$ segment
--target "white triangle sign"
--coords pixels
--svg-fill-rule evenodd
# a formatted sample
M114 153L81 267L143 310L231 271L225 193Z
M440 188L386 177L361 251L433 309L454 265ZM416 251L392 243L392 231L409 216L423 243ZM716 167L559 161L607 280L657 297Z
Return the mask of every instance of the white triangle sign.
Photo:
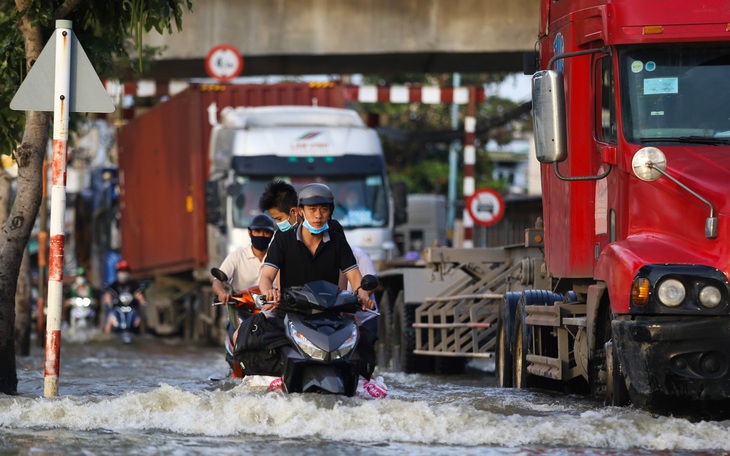
M71 50L70 99L69 112L90 112L109 113L115 111L115 106L111 97L104 87L86 54L75 35L71 32ZM10 103L10 108L14 110L35 111L54 111L54 96L56 37L56 29Z

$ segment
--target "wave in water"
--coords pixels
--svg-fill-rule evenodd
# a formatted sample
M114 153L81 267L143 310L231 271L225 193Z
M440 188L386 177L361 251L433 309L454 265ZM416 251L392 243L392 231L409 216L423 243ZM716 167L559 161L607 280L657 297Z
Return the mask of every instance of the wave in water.
M450 401L426 401L395 391L387 399L375 400L317 395L286 395L279 393L266 393L263 388L242 384L227 390L191 392L165 383L148 392L133 392L115 397L65 397L50 399L14 397L0 397L0 427L20 429L34 428L49 429L59 428L83 431L137 431L160 430L182 434L212 437L250 435L286 438L315 437L322 440L365 442L393 442L440 445L521 447L533 445L582 448L676 450L730 450L730 421L693 423L681 418L657 417L634 409L577 407L573 409L544 400L532 402L524 395L521 401L499 389L486 388L480 400L455 392Z

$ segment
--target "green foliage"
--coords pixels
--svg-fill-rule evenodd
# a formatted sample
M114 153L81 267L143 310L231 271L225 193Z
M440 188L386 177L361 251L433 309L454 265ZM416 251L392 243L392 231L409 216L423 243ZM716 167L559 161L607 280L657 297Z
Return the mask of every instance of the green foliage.
M55 29L55 19L67 19L72 21L75 34L101 78L123 78L136 73L130 62L130 53L136 49L139 62L154 56L158 50L143 46L141 35L154 29L160 33L172 33L174 28L181 31L183 11L192 10L192 0L82 0L75 2L56 0L31 0L25 12L34 24L41 27L45 40L49 39ZM12 1L0 0L0 100L0 154L11 154L22 137L24 125L24 113L10 110L9 104L25 77L26 58L23 37L18 27L21 15ZM140 73L144 69L141 63L136 67Z
M447 194L448 190L449 156L449 143L445 141L410 141L403 138L411 134L415 136L452 130L451 106L446 104L427 105L419 103L403 104L377 103L356 105L358 111L376 115L382 128L401 131L402 135L385 135L381 137L391 180L406 182L410 192ZM475 143L477 158L475 166L476 188L487 186L505 190L508 183L491 180L492 168L487 158L486 145L491 138L500 146L511 142L516 131L532 128L529 121L507 123L477 135ZM432 75L396 74L398 75L370 76L364 78L366 83L384 86L397 85L425 85L447 87L453 86L452 74ZM497 118L521 104L515 101L498 97L488 97L486 101L478 106L477 119L477 131L485 129L488 120ZM503 81L507 74L461 74L461 86L480 86ZM462 191L463 168L460 155L458 167L457 193ZM460 105L458 123L462 128L466 108ZM460 138L458 148L462 148Z
M10 154L15 148L17 141L21 138L24 125L24 112L10 110L9 105L19 86L18 82L24 78L25 74L24 42L22 37L17 30L17 12L11 10L10 14L0 13L0 53L3 57L0 63L0 154Z

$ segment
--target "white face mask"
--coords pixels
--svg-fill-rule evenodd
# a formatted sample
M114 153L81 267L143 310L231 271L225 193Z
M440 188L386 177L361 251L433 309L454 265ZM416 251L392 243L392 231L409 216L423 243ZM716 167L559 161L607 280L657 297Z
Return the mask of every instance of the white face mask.
M125 271L123 271L117 273L117 279L118 281L123 283L129 280L130 276L130 273Z
M317 229L312 226L306 218L306 216L305 215L303 226L309 230L311 234L319 234L328 229L328 222L324 222L326 223L321 228Z

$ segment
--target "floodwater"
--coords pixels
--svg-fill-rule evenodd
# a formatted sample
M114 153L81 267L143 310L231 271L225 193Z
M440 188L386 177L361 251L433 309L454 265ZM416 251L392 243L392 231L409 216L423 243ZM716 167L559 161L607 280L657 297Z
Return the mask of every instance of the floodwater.
M380 372L389 388L388 398L373 399L267 392L265 388L230 379L212 380L227 373L222 348L190 345L178 340L143 336L126 346L107 336L95 336L85 342L63 338L58 398L43 399L43 351L35 347L31 357L18 359L19 396L0 396L0 455L196 455L286 454L309 455L415 454L424 455L689 455L730 454L730 421L696 421L655 415L631 408L603 407L582 397L494 387L494 376L477 370L461 376L443 377Z

